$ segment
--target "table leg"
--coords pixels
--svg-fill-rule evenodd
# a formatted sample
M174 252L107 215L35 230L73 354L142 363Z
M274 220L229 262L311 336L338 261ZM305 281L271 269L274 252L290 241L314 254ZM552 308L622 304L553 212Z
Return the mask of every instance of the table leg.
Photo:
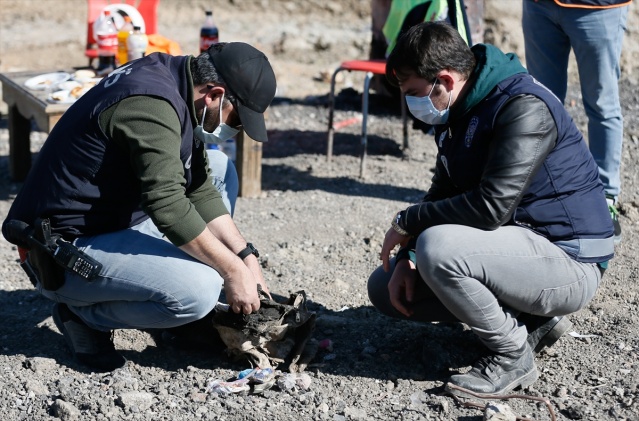
M244 132L240 131L236 138L237 142L237 151L236 166L240 183L239 192L239 197L258 197L261 193L261 178L262 144L252 139Z
M9 148L9 174L13 181L23 181L30 170L31 164L30 138L31 126L31 121L21 115L16 106L10 106L8 112Z

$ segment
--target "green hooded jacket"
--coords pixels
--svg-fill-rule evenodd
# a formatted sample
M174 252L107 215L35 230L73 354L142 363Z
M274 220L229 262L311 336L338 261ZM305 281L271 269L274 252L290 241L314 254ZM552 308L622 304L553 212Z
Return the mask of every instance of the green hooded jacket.
M505 79L516 74L524 73L528 73L514 53L504 53L495 46L488 44L477 44L471 48L477 62L475 67L469 78L468 82L472 84L471 88L461 100L451 108L451 120L455 120L465 114L485 98L495 87L499 83Z

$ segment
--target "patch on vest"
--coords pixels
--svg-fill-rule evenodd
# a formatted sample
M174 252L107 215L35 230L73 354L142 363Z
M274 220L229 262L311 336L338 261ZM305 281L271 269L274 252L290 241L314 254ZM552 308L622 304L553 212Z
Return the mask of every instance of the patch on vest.
M476 130L479 123L479 119L475 116L473 117L472 117L469 123L465 136L464 145L468 148L470 147Z
M450 171L448 167L448 163L447 159L445 155L441 155L440 158L442 162L442 163L445 168L447 172L449 177L450 177Z
M104 88L107 88L116 83L123 74L128 75L131 73L132 69L133 68L129 68L130 64L127 64L113 71L107 75L105 79ZM111 77L115 75L114 79Z
M447 131L443 131L440 135L438 143L438 146L441 148L443 146L443 142L447 134Z

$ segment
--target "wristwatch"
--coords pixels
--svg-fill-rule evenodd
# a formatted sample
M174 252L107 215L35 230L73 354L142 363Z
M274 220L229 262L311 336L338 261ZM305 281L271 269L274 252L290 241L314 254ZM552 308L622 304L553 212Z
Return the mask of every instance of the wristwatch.
M252 243L247 243L246 248L237 253L237 256L242 260L251 254L253 254L256 258L259 257L259 253L257 249L254 247Z
M391 227L392 227L394 231L403 236L410 236L410 234L404 229L399 225L401 218L401 212L398 212L396 216L393 219L391 223Z

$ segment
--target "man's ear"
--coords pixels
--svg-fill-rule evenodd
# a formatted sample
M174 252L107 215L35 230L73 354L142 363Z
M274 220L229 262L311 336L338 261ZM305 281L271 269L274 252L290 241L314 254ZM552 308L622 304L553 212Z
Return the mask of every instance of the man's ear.
M207 91L204 97L205 104L208 106L210 103L214 101L225 92L225 91L224 87L220 86L213 86Z
M440 83L448 92L452 91L455 87L455 85L457 82L456 80L450 72L446 70L444 70L438 74L437 77Z

